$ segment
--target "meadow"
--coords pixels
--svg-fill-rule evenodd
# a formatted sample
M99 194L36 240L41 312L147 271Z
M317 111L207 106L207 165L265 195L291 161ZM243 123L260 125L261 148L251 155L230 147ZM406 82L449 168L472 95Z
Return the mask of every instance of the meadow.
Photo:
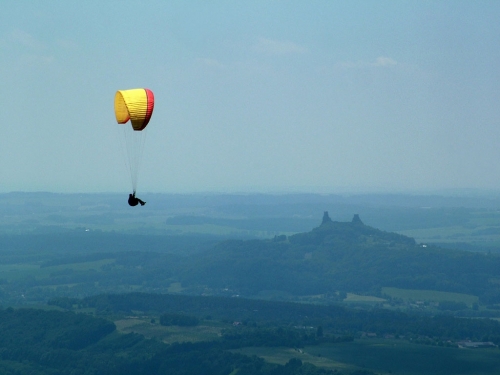
M142 317L126 317L118 319L114 321L118 331L125 334L133 332L140 334L147 338L154 338L168 344L176 343L192 342L211 341L215 340L221 336L221 331L225 328L229 328L230 325L217 322L204 322L203 324L192 327L168 326L159 325L159 317L140 316Z
M308 362L318 367L341 371L369 370L381 374L426 375L488 375L500 373L499 349L462 349L414 344L402 340L390 339L357 339L353 342L307 346L303 349L279 348L243 348L234 351L250 356L255 355L262 358L271 363L284 364L292 358L297 358L304 362Z
M461 302L470 307L474 304L478 302L478 297L471 295L459 293L445 292L430 290L421 290L403 289L391 287L383 287L381 291L382 295L386 295L393 298L397 298L406 301L445 302Z

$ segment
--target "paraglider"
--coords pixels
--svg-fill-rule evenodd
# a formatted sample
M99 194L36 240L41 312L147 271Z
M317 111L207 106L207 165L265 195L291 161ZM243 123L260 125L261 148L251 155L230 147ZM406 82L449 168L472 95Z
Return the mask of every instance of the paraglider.
M144 88L138 89L122 90L116 91L114 105L116 120L118 124L125 124L130 120L131 126L124 126L123 130L130 174L132 185L133 193L129 194L129 198L128 202L131 207L140 204L144 206L145 202L136 197L137 183L140 166L144 147L145 137L145 130L151 118L154 107L154 96L152 91Z
M140 199L136 197L135 196L135 191L133 194L129 194L128 204L131 206L136 206L139 204L142 206L146 204L146 202L145 202Z

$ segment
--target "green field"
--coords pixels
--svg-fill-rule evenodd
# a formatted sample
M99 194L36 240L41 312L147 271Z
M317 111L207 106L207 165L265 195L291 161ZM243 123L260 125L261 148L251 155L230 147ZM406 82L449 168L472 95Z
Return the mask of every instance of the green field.
M167 326L163 326L158 323L159 317L154 318L156 323L152 324L150 317L136 317L132 318L119 319L114 322L119 332L126 333L134 332L143 335L148 338L156 338L168 344L176 342L187 342L212 341L220 337L223 325L218 323L207 324L191 327Z
M463 226L438 226L430 228L421 228L398 231L398 233L414 238L419 243L437 243L441 244L452 243L466 243L474 246L477 250L486 251L484 250L497 251L500 244L500 229L498 218L490 219L491 223L487 225L482 225L471 222Z
M177 282L175 283L171 283L169 287L168 288L168 292L171 293L181 293L183 290L181 283Z
M77 263L52 266L48 267L41 267L37 264L32 264L28 263L24 264L0 264L0 277L5 280L11 281L27 277L39 279L49 278L52 274L56 274L60 272L70 271L77 272L83 272L91 270L97 271L104 265L112 263L116 260L113 259L103 259L101 260Z
M382 288L382 293L393 298L399 298L409 302L410 300L417 301L440 302L462 302L468 305L469 307L478 302L478 297L473 295L457 293L435 291L431 290L416 290L404 289L389 287Z
M367 339L365 340L357 340L351 343L330 344L314 347L306 347L304 351L317 354L334 361L382 373L389 373L411 375L450 375L469 374L480 375L500 373L500 349L462 349L412 344L402 340L381 340Z
M369 370L381 374L426 375L473 375L500 374L500 349L462 349L412 344L402 340L389 340L365 339L355 341L351 343L327 344L318 346L309 346L302 349L278 348L244 348L233 351L249 355L256 355L271 363L284 364L292 358L296 358L323 368L352 371L357 370Z
M347 302L357 302L376 303L380 303L386 301L385 299L373 296L369 296L359 295L351 293L347 293L347 297L342 301Z
M230 350L236 353L241 353L248 356L258 356L270 363L285 365L290 359L295 358L299 359L304 363L310 363L316 366L332 370L348 370L352 371L358 369L357 367L349 364L337 361L333 359L316 355L314 349L318 347L307 348L308 350L296 348L297 349L282 347L249 347L245 348Z

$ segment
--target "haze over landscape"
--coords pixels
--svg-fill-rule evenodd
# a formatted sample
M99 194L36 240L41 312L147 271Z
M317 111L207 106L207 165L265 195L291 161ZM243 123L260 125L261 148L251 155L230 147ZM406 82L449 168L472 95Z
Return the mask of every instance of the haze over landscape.
M1 375L191 375L494 375L500 373L500 231L500 126L500 1L200 1L17 1L2 4L0 15L0 112L3 120L0 141L0 365Z
M142 87L153 89L157 101L149 128L139 184L141 192L234 192L431 191L456 188L499 189L500 89L500 50L500 4L496 1L400 1L328 1L176 2L152 1L137 2L65 1L35 2L22 0L3 4L0 18L0 98L3 128L0 140L0 191L101 192L122 192L130 189L115 128L113 101L115 90Z

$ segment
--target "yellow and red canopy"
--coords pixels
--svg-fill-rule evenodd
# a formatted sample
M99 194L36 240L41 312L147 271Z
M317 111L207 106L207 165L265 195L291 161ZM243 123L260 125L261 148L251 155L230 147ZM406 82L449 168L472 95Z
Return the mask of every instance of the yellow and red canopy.
M154 106L154 96L152 91L144 88L138 89L120 90L115 93L115 102L114 106L116 119L119 124L124 124L130 120L133 128L136 131L140 131L144 129L150 120Z

